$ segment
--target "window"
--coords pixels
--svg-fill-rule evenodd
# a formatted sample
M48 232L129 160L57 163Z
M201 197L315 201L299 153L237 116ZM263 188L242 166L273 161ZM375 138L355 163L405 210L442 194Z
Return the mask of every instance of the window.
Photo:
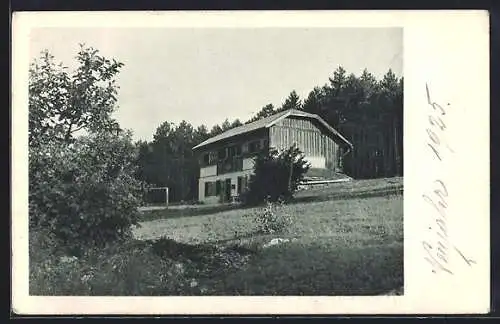
M242 153L245 154L249 152L249 145L248 143L244 143L241 148L242 149Z
M216 194L216 186L215 182L205 182L205 197L215 196Z
M222 148L224 149L220 149L218 152L218 158L219 160L224 159L226 158L227 154L226 148Z
M210 152L209 163L212 164L216 163L217 159L217 152Z
M232 157L236 156L236 146L232 146L228 148L228 157Z
M203 163L205 164L209 164L210 162L210 155L209 153L205 153L203 156Z

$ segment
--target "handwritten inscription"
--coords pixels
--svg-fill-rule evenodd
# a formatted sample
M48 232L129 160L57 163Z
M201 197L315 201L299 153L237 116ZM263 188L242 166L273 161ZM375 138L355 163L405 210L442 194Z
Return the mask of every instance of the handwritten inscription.
M431 215L432 222L427 229L432 232L434 239L430 240L422 241L422 245L425 255L425 259L431 266L432 273L442 273L453 274L450 264L450 256L454 251L469 267L476 262L463 254L463 252L450 242L448 232L448 217L447 213L449 193L445 182L441 179L435 179L432 183L430 191L422 195L423 200L432 207L433 212ZM431 100L428 84L426 84L427 101L430 108L428 118L429 124L426 130L428 137L427 145L437 163L443 163L446 153L455 153L448 144L445 139L445 132L447 128L445 123L446 109L441 105ZM448 103L445 107L451 106Z
M446 111L444 107L437 103L432 101L430 94L428 85L426 83L426 89L427 99L428 105L432 108L428 116L429 125L426 129L428 136L428 140L429 140L427 144L433 153L434 157L438 159L439 161L443 161L443 149L447 149L449 152L454 153L453 151L445 141L442 137L444 136L445 131L447 127L444 121L444 116L446 115ZM447 106L451 105L448 102Z

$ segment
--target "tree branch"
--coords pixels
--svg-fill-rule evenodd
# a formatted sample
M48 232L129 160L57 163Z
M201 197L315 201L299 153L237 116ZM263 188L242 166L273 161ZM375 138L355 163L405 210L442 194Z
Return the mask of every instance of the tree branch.
M65 141L69 141L70 137L71 137L72 131L73 121L70 121L69 127L66 133L64 139L65 137Z
M84 128L86 126L84 125L81 126L73 130L72 133L74 133Z

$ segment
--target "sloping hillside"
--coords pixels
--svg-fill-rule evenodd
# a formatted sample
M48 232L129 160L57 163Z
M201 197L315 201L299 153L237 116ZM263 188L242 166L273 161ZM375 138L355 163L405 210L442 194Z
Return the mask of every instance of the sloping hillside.
M392 178L388 178L363 180L357 180L309 186L295 194L296 200L301 202L310 201L316 201L340 199L348 198L377 196L381 196L393 194L401 194L404 188L403 177L396 177Z

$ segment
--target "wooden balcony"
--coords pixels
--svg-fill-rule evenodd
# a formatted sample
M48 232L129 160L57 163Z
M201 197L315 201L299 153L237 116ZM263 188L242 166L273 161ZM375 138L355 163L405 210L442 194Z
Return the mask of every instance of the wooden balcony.
M217 162L217 175L235 172L244 170L243 169L243 161L242 157L232 157L234 158L229 158L225 160Z

